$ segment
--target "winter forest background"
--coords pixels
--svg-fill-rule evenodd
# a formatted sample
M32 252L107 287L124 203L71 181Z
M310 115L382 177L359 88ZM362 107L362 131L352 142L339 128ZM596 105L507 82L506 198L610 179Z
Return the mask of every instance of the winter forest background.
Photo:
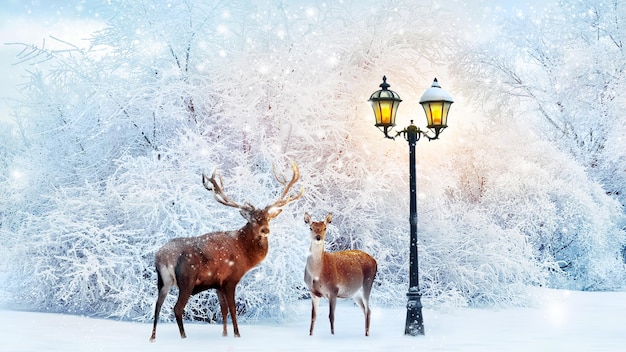
M435 76L455 100L441 140L417 145L420 281L425 306L438 307L529 304L528 287L537 286L583 290L614 290L625 285L626 123L626 3L618 1L566 1L505 15L497 11L469 20L453 8L465 4L414 0L364 2L278 1L143 1L109 0L100 4L106 25L92 34L87 48L54 36L37 43L21 43L3 38L15 51L15 68L26 77L16 100L11 100L11 121L0 122L0 275L4 301L31 309L145 321L152 319L156 288L153 252L171 238L242 227L244 221L237 212L217 203L201 185L201 172L221 171L230 197L262 207L274 201L281 186L273 179L272 162L287 173L290 159L299 163L305 195L273 220L267 259L245 276L237 289L238 306L244 322L263 317L288 320L295 302L308 296L302 277L310 239L302 217L306 210L317 220L332 211L328 250L358 248L374 254L380 265L372 299L376 305L405 305L408 273L408 151L406 142L385 140L375 127L368 99L386 74L392 89L400 94L399 127L413 119L421 127L425 118L417 101ZM190 319L214 319L218 311L216 294L212 290L193 297L186 310ZM175 295L170 295L161 318L170 318Z

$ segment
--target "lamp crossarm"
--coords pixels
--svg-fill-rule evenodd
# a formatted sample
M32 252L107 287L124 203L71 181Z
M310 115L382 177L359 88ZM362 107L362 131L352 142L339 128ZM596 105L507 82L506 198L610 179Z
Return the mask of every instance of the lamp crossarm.
M427 131L422 131L419 127L415 127L412 123L411 125L407 127L400 131L396 131L395 136L390 134L391 127L385 125L381 130L384 134L384 138L395 140L398 136L402 135L406 141L410 141L410 137L411 133L415 133L415 142L419 141L423 137L427 138L430 141L438 139L441 129L439 128L434 129L434 136L429 135Z
M430 136L427 132L428 131L422 131L422 130L418 128L418 140L420 139L419 135L426 137L429 141L435 140L439 138L439 135L441 131L442 130L438 129L434 130L434 136Z
M390 129L393 127L389 126L388 126L381 127L378 128L384 133L384 137L388 139L392 139L393 140L401 134L401 132L396 132L396 134L395 136L391 136L389 135Z

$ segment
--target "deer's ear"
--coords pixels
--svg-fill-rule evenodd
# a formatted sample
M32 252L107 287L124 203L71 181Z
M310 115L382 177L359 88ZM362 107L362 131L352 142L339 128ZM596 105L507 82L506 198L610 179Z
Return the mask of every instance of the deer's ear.
M304 220L305 224L310 224L311 220L311 217L309 213L307 212L305 212L304 216Z
M325 219L326 224L328 224L332 222L332 214L330 213L328 213Z
M248 221L251 221L253 216L253 210L245 208L241 208L240 211L241 216Z
M267 210L268 218L271 219L272 219L278 216L282 211L282 209L280 208L275 207L271 207Z

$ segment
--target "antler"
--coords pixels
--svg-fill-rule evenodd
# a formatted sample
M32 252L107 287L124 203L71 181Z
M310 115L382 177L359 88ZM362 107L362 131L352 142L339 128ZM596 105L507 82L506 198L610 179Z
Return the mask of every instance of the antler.
M283 191L278 200L273 203L270 207L282 207L289 203L298 199L303 195L304 191L304 187L303 186L299 194L294 197L288 196L291 187L299 180L300 176L300 172L298 167L296 163L292 161L292 168L293 174L291 180L287 182L287 178L282 174L279 176L276 172L274 164L272 164L273 173L278 182L285 186Z
M219 179L219 183L215 178L216 174L216 170L214 170L211 177L209 178L202 172L202 180L204 187L208 190L213 192L214 197L216 201L224 205L241 209L252 209L254 208L251 204L247 203L242 205L235 202L225 195L223 188L223 180L220 174Z

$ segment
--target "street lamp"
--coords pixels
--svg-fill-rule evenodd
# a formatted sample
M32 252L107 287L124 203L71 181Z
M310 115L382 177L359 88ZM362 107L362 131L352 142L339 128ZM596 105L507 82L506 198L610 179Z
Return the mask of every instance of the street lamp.
M401 134L409 143L410 203L410 271L406 322L405 327L405 335L424 335L424 330L421 299L421 294L419 288L419 277L417 239L417 225L418 221L416 199L415 144L423 136L430 140L438 139L441 131L447 127L447 116L453 100L449 93L442 89L436 78L430 88L422 95L420 102L426 114L427 126L434 133L434 137L414 126L413 121L404 130L396 132L395 136L390 135L390 129L395 126L395 117L400 102L402 101L397 93L388 89L390 85L386 82L386 76L383 76L383 82L379 85L382 89L373 93L369 100L373 108L376 120L375 126L382 130L386 138L393 139Z

